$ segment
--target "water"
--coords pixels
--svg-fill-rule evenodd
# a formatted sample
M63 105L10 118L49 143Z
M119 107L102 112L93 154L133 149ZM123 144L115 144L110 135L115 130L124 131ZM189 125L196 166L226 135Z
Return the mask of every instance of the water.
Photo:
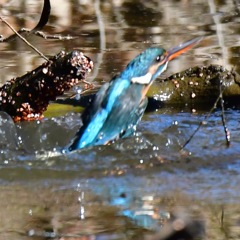
M1 190L0 203L0 239L30 239L36 239L38 235L43 239L49 237L66 239L69 234L75 239L89 238L104 239L144 239L150 235L149 230L158 231L180 210L194 218L205 222L206 228L206 238L216 239L239 238L239 198L240 140L239 109L229 109L225 111L228 128L231 134L231 145L227 148L221 120L221 109L216 110L182 152L181 147L188 139L204 118L211 105L194 113L187 107L169 107L146 113L138 127L137 135L131 138L119 141L109 146L101 146L85 149L68 154L62 154L61 149L68 144L81 124L79 109L52 105L42 121L26 122L14 124L5 113L0 113L0 186ZM183 41L202 35L207 36L200 45L169 64L165 77L196 65L219 64L230 70L234 67L239 73L239 41L238 36L239 14L239 5L234 1L222 1L218 3L210 0L188 1L123 1L101 2L99 9L98 1L65 1L53 1L50 22L43 30L50 34L75 35L79 38L69 41L45 40L35 36L27 36L28 40L48 56L53 55L62 50L80 49L95 62L95 68L89 79L97 85L109 80L116 74L138 53L149 46L160 45L167 49ZM10 78L21 75L39 65L43 60L20 40L17 39L9 43L0 43L0 81L3 83ZM0 6L0 11L16 29L23 27L33 27L37 21L42 4L37 1L11 1ZM12 32L1 22L0 33L7 37Z

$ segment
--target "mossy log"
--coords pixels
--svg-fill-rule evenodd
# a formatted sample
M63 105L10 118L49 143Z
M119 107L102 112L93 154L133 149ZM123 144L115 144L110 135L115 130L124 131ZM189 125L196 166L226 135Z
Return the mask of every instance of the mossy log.
M240 77L237 73L233 71L229 71L225 68L219 65L210 65L208 66L198 66L194 67L173 75L161 81L156 82L150 91L148 95L150 96L154 96L154 98L167 104L184 104L195 105L215 102L219 95L221 90L222 91L224 102L233 105L238 103L235 101L240 99Z
M0 88L0 110L8 113L15 121L39 119L43 117L43 113L49 104L49 102L54 100L79 82L85 79L87 75L93 68L93 62L81 52L76 50L69 53L61 52L34 70L21 77L18 77L9 81Z

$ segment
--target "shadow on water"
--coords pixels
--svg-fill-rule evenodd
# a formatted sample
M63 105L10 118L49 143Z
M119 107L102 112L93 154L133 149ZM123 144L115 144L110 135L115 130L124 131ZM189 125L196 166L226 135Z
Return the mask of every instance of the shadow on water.
M191 226L192 231L183 227L182 239L193 239L197 237L204 239L239 239L239 209L240 155L239 110L227 109L225 113L228 128L231 133L231 145L227 148L221 120L221 111L217 109L184 150L180 151L181 147L203 119L210 107L198 109L196 113L192 113L188 106L174 107L167 107L145 114L134 137L119 141L111 145L89 148L63 155L60 150L69 143L81 124L79 108L58 108L52 105L46 114L46 118L41 121L15 123L4 113L0 113L0 186L1 190L0 201L0 239L167 239L168 229L173 229L178 218ZM200 64L221 64L230 69L234 66L238 72L239 55L235 51L238 47L239 11L233 1L224 1L215 5L210 0L193 3L186 1L170 1L162 3L154 0L149 2L139 1L123 1L101 2L101 8L97 9L96 2L82 3L75 1L63 1L57 5L53 2L50 22L44 30L53 33L77 35L77 39L69 41L46 40L31 36L27 38L46 54L53 55L63 49L68 50L79 48L95 62L95 71L91 79L97 84L107 81L118 72L140 51L151 45L162 45L167 48L198 35L207 35L206 40L197 48L172 63L165 75L169 75ZM0 45L1 57L1 83L13 77L21 75L37 66L42 61L21 42L17 40L10 43ZM6 16L15 27L31 27L42 5L31 0L26 6L22 0L0 5L0 14ZM1 34L10 34L5 26L0 25Z

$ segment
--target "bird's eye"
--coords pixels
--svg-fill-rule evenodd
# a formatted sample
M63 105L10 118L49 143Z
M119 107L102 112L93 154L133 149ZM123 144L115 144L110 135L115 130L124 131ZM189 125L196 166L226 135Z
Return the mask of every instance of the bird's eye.
M163 55L159 55L158 57L157 55L156 62L160 62L164 60L165 56Z

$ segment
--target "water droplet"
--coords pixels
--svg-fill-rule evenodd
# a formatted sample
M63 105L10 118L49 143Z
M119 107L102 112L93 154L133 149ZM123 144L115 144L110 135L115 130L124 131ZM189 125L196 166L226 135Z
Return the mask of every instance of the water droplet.
M18 147L18 138L17 134L16 127L12 119L8 114L4 112L0 112L0 136L1 134L0 143L1 145L6 147L7 146L14 149Z
M176 121L173 121L173 125L178 125L178 121L174 120Z
M31 215L32 217L33 211L32 213L32 209L29 209L29 215Z
M35 231L36 230L32 229L28 231L28 236L30 236L30 237L35 235Z
M80 209L80 218L81 220L85 219L85 210L84 206L81 206Z
M47 134L43 134L41 137L41 140L46 140L47 138Z
M171 144L171 140L169 139L167 139L167 144L166 142L165 146L169 146Z

